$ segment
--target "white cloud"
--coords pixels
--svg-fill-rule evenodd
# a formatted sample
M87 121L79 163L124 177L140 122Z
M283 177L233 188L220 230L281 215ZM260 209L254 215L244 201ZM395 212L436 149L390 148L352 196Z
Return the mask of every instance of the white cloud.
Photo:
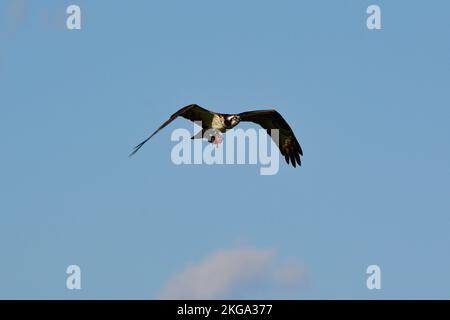
M299 264L290 263L279 267L274 266L274 251L269 249L260 249L246 247L227 250L220 250L208 256L201 262L195 265L189 266L186 270L176 274L171 277L163 289L159 293L158 298L163 299L218 299L225 298L237 290L245 288L253 284L269 283L281 286L291 286L293 283L298 284L302 279L304 274L303 269Z
M305 279L305 269L302 263L296 260L292 260L286 263L285 263L274 270L273 277L275 283L281 286L294 289L302 285Z

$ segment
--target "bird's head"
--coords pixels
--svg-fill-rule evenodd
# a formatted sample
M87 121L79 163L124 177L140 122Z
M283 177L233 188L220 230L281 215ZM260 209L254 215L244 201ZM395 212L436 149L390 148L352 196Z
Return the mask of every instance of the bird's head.
M230 125L234 127L235 126L240 122L240 117L237 115L231 115L227 117L227 121Z

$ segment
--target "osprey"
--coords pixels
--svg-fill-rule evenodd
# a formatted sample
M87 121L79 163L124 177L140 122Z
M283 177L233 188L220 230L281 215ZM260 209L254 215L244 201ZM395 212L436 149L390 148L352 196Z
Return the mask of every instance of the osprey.
M205 137L205 133L209 131L221 132L223 133L234 127L242 121L252 122L258 124L265 129L270 136L271 134L271 129L279 129L279 141L273 139L288 164L289 160L295 168L296 164L301 165L301 161L300 156L303 156L303 151L292 130L288 124L280 114L275 110L260 110L245 112L237 114L223 114L210 111L195 104L191 104L177 111L152 134L145 140L136 146L130 156L134 155L142 146L158 132L174 120L179 116L195 122L201 122L202 130L197 134L192 137L192 139ZM221 143L222 137L218 134L208 137L208 142L215 143Z

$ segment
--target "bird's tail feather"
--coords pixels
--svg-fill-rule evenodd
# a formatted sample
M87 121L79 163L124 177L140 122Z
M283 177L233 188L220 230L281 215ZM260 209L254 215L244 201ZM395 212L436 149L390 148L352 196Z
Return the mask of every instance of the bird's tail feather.
M203 138L203 134L204 134L203 130L200 130L200 131L195 134L195 135L190 138L192 139L201 139Z

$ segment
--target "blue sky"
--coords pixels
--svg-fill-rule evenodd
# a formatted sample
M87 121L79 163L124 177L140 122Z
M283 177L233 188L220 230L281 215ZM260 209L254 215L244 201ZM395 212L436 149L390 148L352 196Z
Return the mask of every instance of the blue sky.
M204 270L232 257L242 262L240 255L228 252L264 252L261 275L245 286L234 283L218 297L231 298L345 299L450 298L450 147L450 103L449 20L450 4L446 1L220 1L21 1L2 1L0 5L0 178L0 298L87 299L97 298L156 299L178 274L194 280L186 270ZM255 165L175 166L170 159L172 129L192 127L182 118L155 136L132 160L127 157L132 148L179 108L193 102L216 111L230 113L262 108L276 108L288 121L301 142L305 154L302 167L294 169L282 163L278 175L261 177ZM295 260L304 272L302 284L292 289L271 282L260 285L273 274L263 270L270 263L272 269ZM66 6L77 3L82 9L82 30L65 29ZM382 7L382 31L366 29L366 9L372 3ZM74 263L82 269L82 290L67 290L65 269ZM372 264L381 266L382 290L366 289L366 267ZM211 268L213 276L221 277L223 270Z

